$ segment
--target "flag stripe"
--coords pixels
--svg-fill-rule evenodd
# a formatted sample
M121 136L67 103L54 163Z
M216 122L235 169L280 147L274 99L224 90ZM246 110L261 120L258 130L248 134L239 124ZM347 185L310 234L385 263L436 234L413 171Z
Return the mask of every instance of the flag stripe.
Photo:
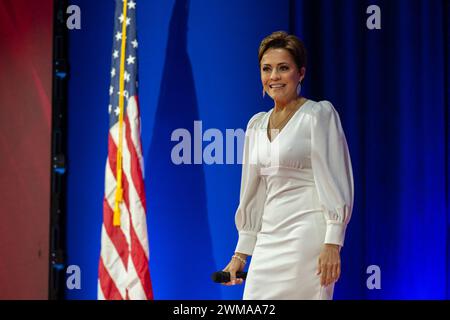
M132 261L130 261L129 266L130 266L128 270L129 276L131 280L128 284L128 290L129 298L132 299L138 299L144 297L146 297L147 300L146 293L142 284L141 280L138 275L135 267Z
M115 166L111 167L107 165L105 175L105 181L107 185L113 186L109 192L105 187L105 192L106 200L109 206L110 214L113 215L113 207L115 204L115 192L116 186L115 188L116 180L114 176L112 169L116 168ZM129 214L123 214L120 216L120 220L121 224L120 227L113 226L109 226L109 228L119 229L123 235L125 239L125 243L120 245L124 245L129 248L130 239L129 232ZM119 207L126 210L126 208L122 202ZM124 255L123 259L128 259L128 255ZM113 220L112 216L108 221L112 221ZM113 147L115 147L114 144L113 142Z
M142 205L142 200L140 199L135 187L136 183L131 179L132 183L131 187L129 178L132 174L131 173L132 169L131 168L132 164L137 162L136 158L132 159L129 149L128 139L124 139L123 160L123 173L122 180L124 192L124 201L127 205L128 210L132 215L133 226L135 229L139 237L145 245L146 257L148 257L148 247L146 220L146 216L145 211ZM129 128L128 121L124 122L124 131L127 132ZM117 143L116 139L114 139L114 135L112 135L112 140L113 145ZM116 130L113 127L112 131ZM143 183L142 179L140 183Z
M114 281L109 274L104 265L102 257L100 257L99 270L99 276L100 286L102 291L102 295L108 300L123 300L121 295L119 291L115 285Z
M108 273L114 281L114 284L123 297L125 296L126 290L128 284L127 269L124 265L114 245L108 236L106 231L104 227L102 229L102 248L101 257L104 265L104 269L108 271ZM105 296L109 296L109 292L107 295L104 291Z
M127 268L128 255L129 255L128 243L123 232L121 228L117 228L113 227L113 216L114 212L110 207L106 199L104 199L104 215L103 215L105 223L104 222L105 230L107 234L118 253L118 254L122 261L125 269Z
M139 159L140 167L143 179L145 177L145 171L143 158L142 154L142 143L140 135L141 133L141 127L139 119L140 119L140 109L139 100L138 96L133 96L129 103L131 105L130 109L128 113L130 119L135 119L132 123L132 136L134 144L136 148L136 152Z
M145 294L146 292L147 299L153 299L152 286L150 278L149 268L147 263L146 256L144 250L141 245L139 239L134 231L134 228L131 229L132 249L132 258L134 266L144 288Z
M127 235L127 232L123 232L123 228L113 227L113 217L114 213L113 209L115 197L116 183L115 178L116 174L116 158L117 148L110 134L108 146L109 150L109 162L107 165L105 176L105 185L109 186L113 185L114 186L113 190L109 194L104 201L104 225L106 230L108 234L115 246L125 266L127 266L129 251L128 247L129 247L126 235ZM122 215L121 218L122 221Z
M130 167L125 168L127 176L131 176L133 183L133 191L132 195L136 195L140 201L135 201L131 202L133 210L131 209L133 225L140 239L147 239L147 229L147 225L139 222L146 221L145 200L144 182L138 159L134 145L135 141L132 141L132 137L133 125L130 125L130 122L127 116L126 121L126 137L125 142L128 148L131 158L129 163ZM149 254L147 245L145 247L145 255L147 259ZM129 109L134 109L131 105ZM148 244L148 239L144 243Z
M99 279L97 284L98 296L98 300L105 300L105 299L102 289L100 279ZM99 270L99 275L101 272L101 270Z
M138 118L134 118L138 115L135 109L137 106L135 101L132 96L129 100L127 117L125 118L126 130L125 128L126 136L126 141L129 152L131 156L131 174L134 185L137 192L143 208L145 213L146 209L145 200L145 193L144 182L141 165L140 158L138 153L135 147L140 144L140 140L138 136L136 136L137 132L140 132Z
M146 219L145 211L143 209L141 200L135 188L136 182L130 185L128 178L131 174L133 177L133 171L136 172L136 168L138 165L137 157L133 157L128 151L133 150L130 131L131 126L129 124L128 117L125 117L125 127L126 139L124 140L123 165L123 176L124 200L130 214L131 251L133 253L131 257L137 273L144 287L146 292L151 292L151 283L149 275L148 265L147 261L148 257L148 249L142 246L140 239L147 238L147 234L146 225L136 223ZM138 184L143 185L142 175L135 174L134 179L142 181ZM146 298L150 299L150 295ZM138 235L140 231L141 236Z

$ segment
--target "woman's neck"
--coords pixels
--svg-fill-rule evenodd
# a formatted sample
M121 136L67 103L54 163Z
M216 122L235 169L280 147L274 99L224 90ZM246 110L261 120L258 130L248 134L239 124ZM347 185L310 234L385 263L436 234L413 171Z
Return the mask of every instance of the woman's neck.
M293 109L297 108L297 107L302 100L303 102L304 98L301 96L296 96L296 97L287 101L275 101L274 110L275 112L279 112L284 110L289 111Z

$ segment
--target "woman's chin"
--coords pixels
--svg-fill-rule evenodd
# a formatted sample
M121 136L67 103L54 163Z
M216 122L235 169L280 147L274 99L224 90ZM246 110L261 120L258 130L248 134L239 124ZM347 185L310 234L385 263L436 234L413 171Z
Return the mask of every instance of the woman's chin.
M271 96L275 103L280 104L285 104L289 101L288 97L287 97L284 95L274 94Z
M281 101L285 99L285 95L280 93L281 92L270 92L270 97L271 95L272 99L279 101Z

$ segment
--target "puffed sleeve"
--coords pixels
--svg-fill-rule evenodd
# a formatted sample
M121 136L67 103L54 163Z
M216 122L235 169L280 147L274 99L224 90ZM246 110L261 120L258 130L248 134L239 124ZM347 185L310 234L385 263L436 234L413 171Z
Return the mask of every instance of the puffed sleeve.
M327 224L326 230L325 243L336 244L343 246L344 242L346 227L349 222L352 213L354 190L353 175L350 156L344 132L343 131L338 113L330 102L326 101L322 101L315 104L312 109L311 140L311 162L319 198L324 212Z
M264 114L264 111L253 116L248 123L245 137L242 164L242 170L240 194L240 201L235 216L235 221L239 236L238 242L235 251L249 255L252 255L256 241L256 237L261 227L262 214L266 197L265 186L259 175L257 164L250 160L250 154L256 151L256 145L255 140L257 128L254 127Z

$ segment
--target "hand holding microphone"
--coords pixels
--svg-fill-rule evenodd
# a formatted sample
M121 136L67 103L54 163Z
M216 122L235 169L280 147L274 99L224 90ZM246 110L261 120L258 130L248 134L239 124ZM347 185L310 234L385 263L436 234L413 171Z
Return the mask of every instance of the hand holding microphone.
M213 281L221 283L228 286L238 284L242 284L246 277L246 272L243 272L246 262L246 255L237 253L233 255L231 260L226 267L222 271L224 272L218 272L213 274Z
M229 283L231 280L231 276L230 272L220 271L216 272L215 271L212 275L212 280L217 283L223 283L221 284ZM241 280L239 279L245 280L247 275L247 272L243 272L237 271L235 276L236 280Z

